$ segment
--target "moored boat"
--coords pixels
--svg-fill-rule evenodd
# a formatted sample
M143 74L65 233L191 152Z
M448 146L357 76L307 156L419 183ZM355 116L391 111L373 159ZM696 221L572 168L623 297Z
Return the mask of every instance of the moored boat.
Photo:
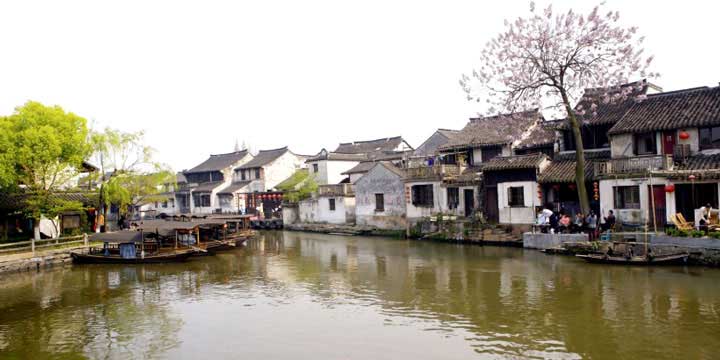
M676 253L674 254L670 254L654 256L634 256L630 257L622 256L612 256L605 254L598 254L576 255L578 257L588 262L593 263L628 265L639 265L643 266L654 265L682 265L686 264L689 254L687 253Z
M83 251L76 251L70 253L74 263L89 264L132 264L155 263L178 262L187 260L191 255L197 251L191 247L177 248L171 248L163 247L162 241L158 238L146 237L142 230L136 231L123 231L108 233L94 234L90 237L95 241L103 241L103 247L91 247Z
M185 250L183 251L174 251L172 252L149 255L142 257L124 258L120 256L108 255L104 255L100 253L87 253L73 252L71 255L73 262L81 264L134 264L157 263L180 262L187 260L195 251L189 250Z

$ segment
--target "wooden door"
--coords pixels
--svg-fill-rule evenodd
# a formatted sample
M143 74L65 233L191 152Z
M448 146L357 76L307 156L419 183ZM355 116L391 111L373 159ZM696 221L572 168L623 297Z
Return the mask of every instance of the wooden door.
M676 136L675 131L667 131L663 132L663 139L662 144L663 154L668 155L672 155L674 151L674 147L676 142Z
M654 199L650 196L648 196L648 209L653 209L653 199L654 203L655 210L654 214L657 227L657 229L664 229L666 222L666 196L665 192L664 185L653 185L651 190L650 184L648 186L649 194L654 195ZM649 220L649 227L652 231L653 227L653 220L651 217ZM653 211L649 211L650 214Z
M472 212L475 206L474 195L474 190L472 189L465 189L464 192L464 208L465 216L468 217L472 215Z
M485 217L488 222L493 222L497 223L499 220L499 214L498 201L497 186L491 187L486 187L485 208Z

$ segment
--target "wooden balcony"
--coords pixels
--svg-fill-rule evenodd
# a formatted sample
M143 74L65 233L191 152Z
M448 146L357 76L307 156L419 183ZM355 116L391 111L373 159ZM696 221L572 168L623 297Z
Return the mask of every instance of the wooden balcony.
M354 188L353 184L344 184L322 185L318 186L318 196L330 196L328 197L336 196L340 197L349 196L354 196Z
M596 176L626 174L636 174L645 173L651 170L655 171L660 170L672 170L673 166L673 158L669 155L659 155L655 156L641 156L629 158L624 158L612 159L602 162L597 162L595 165L595 172Z
M457 176L461 174L461 167L457 165L438 164L433 166L425 166L406 168L406 178L411 179L441 179L447 177L453 176Z

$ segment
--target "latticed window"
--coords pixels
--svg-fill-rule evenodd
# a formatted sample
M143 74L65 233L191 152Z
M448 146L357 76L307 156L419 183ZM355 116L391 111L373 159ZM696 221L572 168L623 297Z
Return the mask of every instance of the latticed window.
M508 205L511 207L524 207L524 187L520 186L521 187L508 187Z
M640 199L639 186L615 186L614 189L614 204L616 209L640 209Z
M434 207L433 192L433 187L432 183L427 185L416 185L412 186L411 190L412 200L413 205L419 207Z

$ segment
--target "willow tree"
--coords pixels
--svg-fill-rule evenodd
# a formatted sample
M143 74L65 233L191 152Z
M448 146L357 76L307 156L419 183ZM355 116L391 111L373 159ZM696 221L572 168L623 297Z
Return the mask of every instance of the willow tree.
M563 113L574 136L576 151L575 182L583 214L590 211L584 177L585 160L582 136L583 116L593 114L598 105L594 103L584 109L573 107L587 88L597 89L602 93L595 98L604 103L624 100L634 91L632 87L620 87L635 78L651 78L658 75L647 71L653 59L643 53L643 37L638 36L636 27L624 27L619 21L619 13L611 11L606 12L598 5L585 15L570 11L554 14L551 5L539 13L535 11L535 4L531 2L529 15L511 22L505 21L505 29L485 45L481 53L480 66L469 75L463 75L460 83L470 99L485 101L491 112L497 109L508 112L536 108Z
M100 132L93 132L90 138L94 149L93 162L99 166L100 170L96 180L99 184L99 196L102 207L103 217L107 220L107 209L112 203L122 210L128 206L134 206L140 201L154 201L162 190L163 185L175 182L173 173L165 166L153 161L153 149L144 143L144 132L125 132L111 128L107 128Z

